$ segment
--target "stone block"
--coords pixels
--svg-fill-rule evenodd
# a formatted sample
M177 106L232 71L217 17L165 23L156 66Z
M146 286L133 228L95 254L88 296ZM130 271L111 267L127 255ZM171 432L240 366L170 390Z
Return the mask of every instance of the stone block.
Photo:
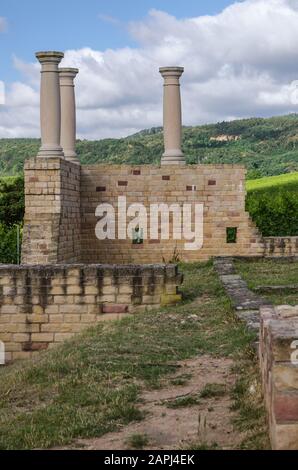
M293 391L298 391L298 369L297 365L294 365L290 363L275 363L272 367L272 380L277 391L286 391L284 390Z
M32 341L35 342L52 342L54 338L54 336L52 333L48 333L42 332L44 333L33 333L31 336Z
M163 306L175 304L181 302L182 298L182 295L180 294L173 294L175 295L169 294L162 294L161 297L161 305Z
M272 424L271 430L270 435L271 433L271 438L272 446L273 450L297 450L298 446L298 423L294 423L292 424Z
M128 311L128 305L122 304L103 304L102 311L104 314L109 313L113 314L114 313L127 313Z
M296 422L298 425L298 390L295 392L275 392L273 400L273 412L277 423L285 423Z

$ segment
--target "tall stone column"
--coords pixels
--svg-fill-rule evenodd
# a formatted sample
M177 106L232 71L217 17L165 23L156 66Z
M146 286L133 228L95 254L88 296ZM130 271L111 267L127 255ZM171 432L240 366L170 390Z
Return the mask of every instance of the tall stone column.
M166 148L162 157L161 164L185 164L185 159L181 149L182 133L181 101L179 79L184 71L184 67L161 67L159 70L164 80L164 91L163 114L164 146Z
M63 151L60 142L61 110L60 97L60 90L58 66L64 56L63 52L50 51L46 52L40 52L36 53L36 57L42 65L41 74L40 108L41 136L41 147L38 154L38 157L63 157Z
M75 148L76 138L76 108L75 99L74 80L79 71L78 69L72 68L60 68L60 83L61 105L61 144L64 153L65 159L79 164Z

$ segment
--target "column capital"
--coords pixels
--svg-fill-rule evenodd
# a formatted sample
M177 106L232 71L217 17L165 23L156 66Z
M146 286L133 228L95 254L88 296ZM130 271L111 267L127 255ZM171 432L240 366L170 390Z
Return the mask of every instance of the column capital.
M51 63L56 64L58 65L64 57L64 53L63 52L53 51L40 51L35 54L36 58L38 59L41 64Z
M173 66L167 66L165 67L160 67L159 70L163 78L175 78L179 79L183 73L184 72L184 68L183 67Z
M78 73L79 73L79 69L75 68L59 68L60 83L60 87L71 86L69 87L74 87L74 80Z
M79 69L75 68L59 68L60 77L74 79L79 72Z

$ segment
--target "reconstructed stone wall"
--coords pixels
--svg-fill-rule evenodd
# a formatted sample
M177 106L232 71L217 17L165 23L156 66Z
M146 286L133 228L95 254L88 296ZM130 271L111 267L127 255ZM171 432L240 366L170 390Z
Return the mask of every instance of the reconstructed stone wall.
M4 341L7 360L30 357L39 351L53 346L85 328L103 320L113 319L148 308L175 303L182 298L177 289L182 282L182 278L175 265L120 266L100 265L6 266L0 264L0 341Z
M260 363L262 374L265 400L268 413L271 442L273 449L285 449L298 450L298 307L280 306L274 308L266 307L262 307L260 311L261 315L260 348Z
M260 235L245 209L245 167L234 165L193 165L189 166L177 165L155 166L103 165L81 166L81 259L83 263L98 262L129 263L167 262L173 258L174 253L178 254L179 259L188 261L205 260L213 256L254 256L263 254L263 245ZM134 245L131 240L98 240L95 235L95 226L99 219L94 215L98 204L105 202L117 207L118 196L126 196L128 205L134 203L143 203L149 212L149 205L157 203L175 204L191 203L204 204L204 236L202 249L188 252L184 247L186 240L173 240L172 231L172 219L170 219L170 239L144 240L144 244ZM227 227L237 227L237 243L227 243L226 234Z
M80 228L81 224L80 205L80 166L60 158L37 158L25 162L24 172L25 176L25 214L22 253L22 262L28 264L40 264L71 263L78 262L80 257Z
M170 165L158 166L102 165L82 166L60 158L36 158L25 163L25 188L26 206L22 253L22 262L26 264L85 263L156 263L174 261L178 259L188 261L205 260L215 256L262 256L271 257L298 256L298 237L267 237L263 238L245 210L245 168L237 165ZM183 204L196 204L204 204L203 237L203 247L198 250L185 250L186 239L173 240L173 218L170 212L170 240L162 240L160 232L156 239L147 239L141 244L133 244L131 239L121 240L98 240L95 234L95 228L99 219L95 214L97 206L102 203L112 204L117 212L118 196L126 196L127 207L133 203L141 203L146 207L148 215L148 234L150 230L150 204L179 204L182 210ZM237 228L237 243L227 243L226 228ZM132 219L127 217L128 222Z
M264 237L264 244L265 250L264 255L267 257L273 257L294 256L298 256L298 236L296 237Z

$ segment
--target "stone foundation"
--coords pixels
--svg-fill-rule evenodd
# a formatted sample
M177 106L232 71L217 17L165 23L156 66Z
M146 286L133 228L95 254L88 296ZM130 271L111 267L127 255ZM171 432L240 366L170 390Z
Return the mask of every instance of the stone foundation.
M153 308L178 302L181 298L178 289L183 280L175 265L120 266L104 265L76 265L10 266L0 265L0 341L4 342L7 361L30 357L39 351L51 347L87 327L95 324L100 321L120 318L147 308Z
M298 307L280 306L278 307L263 307L260 309L261 319L260 342L260 366L262 374L264 394L268 416L271 442L273 450L298 450Z

